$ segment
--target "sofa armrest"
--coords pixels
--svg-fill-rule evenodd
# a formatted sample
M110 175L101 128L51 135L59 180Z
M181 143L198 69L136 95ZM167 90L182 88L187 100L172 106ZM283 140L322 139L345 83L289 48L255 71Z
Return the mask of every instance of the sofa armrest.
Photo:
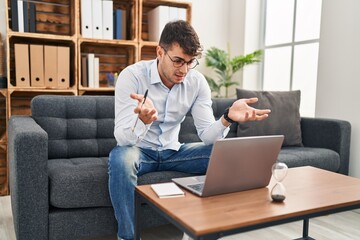
M317 118L308 118L302 117L301 120L302 142L305 147L327 148L336 151L340 156L340 167L338 172L343 174L348 175L349 169L350 138L351 136L351 126L349 122L342 120L333 119Z
M9 170L11 200L14 224L16 235L18 240L23 239L48 239L48 214L49 210L48 189L48 176L47 172L48 150L48 137L46 132L29 116L12 116L9 121L8 130L8 148Z

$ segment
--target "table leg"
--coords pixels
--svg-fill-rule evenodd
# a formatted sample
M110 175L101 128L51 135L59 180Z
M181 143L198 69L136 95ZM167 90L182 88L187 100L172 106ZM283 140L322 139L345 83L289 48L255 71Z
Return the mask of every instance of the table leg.
M309 231L309 219L304 219L303 222L303 234L302 238L294 239L297 240L316 240L312 238L308 235Z
M136 240L140 240L141 230L141 217L140 219L141 213L141 200L139 194L136 193L136 190L135 193L135 220L134 239Z

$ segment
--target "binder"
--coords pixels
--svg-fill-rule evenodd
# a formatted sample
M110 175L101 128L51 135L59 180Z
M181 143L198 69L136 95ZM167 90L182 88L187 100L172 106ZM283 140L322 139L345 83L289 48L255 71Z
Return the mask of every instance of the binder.
M169 21L180 20L184 20L184 21L188 20L186 18L186 10L185 8L173 7L169 7Z
M114 19L114 39L122 39L126 40L127 36L126 35L126 10L116 9L114 11L113 21Z
M31 44L30 47L30 79L30 83L31 87L43 87L45 86L44 81L44 46L42 45L37 45Z
M69 88L70 84L70 47L64 46L58 46L57 49L57 81L58 87L63 88Z
M103 35L102 33L104 39L113 39L113 13L113 1L111 0L103 0L102 3L102 21L103 27L102 25L103 33Z
M181 8L168 6L158 6L148 12L148 19L149 37L149 41L159 41L162 31L165 26L169 21L180 20L185 20L186 22L186 10L185 8Z
M185 11L188 11L184 8L178 8L178 19L181 20L187 21L186 14L188 13Z
M23 2L23 18L24 24L23 22L24 26L24 32L29 32L29 12L28 10L29 2L26 0L21 2Z
M23 0L18 0L17 6L18 16L18 31L20 32L24 32L24 7Z
M87 77L88 75L88 87L93 88L95 87L94 72L94 61L95 55L93 53L89 53L87 56L87 60L88 72Z
M92 4L92 12L91 10L92 16L92 37L95 38L101 39L103 37L102 32L102 0L91 0Z
M29 2L29 32L31 32L35 33L36 31L36 7L35 3L31 2Z
M92 8L91 1L87 0L81 0L81 31L82 37L87 38L92 38Z
M100 58L96 57L94 59L94 88L99 88L100 86L100 82L99 75L100 77L99 70L99 59Z
M45 45L44 48L44 76L45 86L50 88L59 86L58 85L57 80L57 46L53 46Z
M171 21L178 20L179 18L179 12L177 7L170 7L169 5L169 21Z
M159 41L161 33L164 27L169 20L169 15L170 9L169 11L169 6L159 6L148 12L148 19L149 37L149 41Z
M12 27L12 31L17 31L19 30L18 23L18 0L11 0L11 17Z
M14 44L15 62L15 74L16 86L19 87L30 87L30 81L29 60L29 45L27 44Z
M87 58L86 56L82 56L81 59L81 83L82 87L88 87L88 71L87 62Z

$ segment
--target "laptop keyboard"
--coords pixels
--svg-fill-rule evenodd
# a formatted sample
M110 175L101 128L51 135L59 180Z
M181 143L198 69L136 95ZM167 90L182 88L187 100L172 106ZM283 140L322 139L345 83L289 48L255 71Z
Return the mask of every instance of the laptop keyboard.
M204 185L204 183L197 183L199 184L194 184L188 185L188 187L195 190L195 191L202 192Z

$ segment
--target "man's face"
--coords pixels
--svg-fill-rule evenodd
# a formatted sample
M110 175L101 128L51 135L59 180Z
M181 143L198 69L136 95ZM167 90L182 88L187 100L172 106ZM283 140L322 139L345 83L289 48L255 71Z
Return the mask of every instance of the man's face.
M187 62L196 61L195 57L185 54L184 53L182 48L176 43L169 49L165 49L159 46L157 48L157 54L159 62L158 65L158 69L161 79L165 86L166 86L170 89L176 84L180 84L184 79L189 69Z

